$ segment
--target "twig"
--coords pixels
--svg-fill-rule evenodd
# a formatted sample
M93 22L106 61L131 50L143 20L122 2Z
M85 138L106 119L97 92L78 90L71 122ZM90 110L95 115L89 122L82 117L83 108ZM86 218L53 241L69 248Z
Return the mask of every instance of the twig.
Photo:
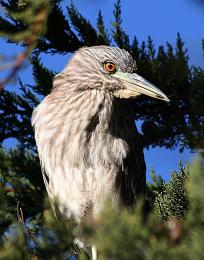
M35 246L38 246L36 239L35 232L25 223L24 218L22 207L20 205L20 201L18 201L17 204L17 215L18 221L21 225L22 224L23 227L28 238L32 240L34 242Z
M28 55L28 51L26 49L25 51L21 53L17 56L15 61L13 65L11 65L11 70L7 77L2 80L0 80L0 91L2 91L4 87L17 73L23 64Z

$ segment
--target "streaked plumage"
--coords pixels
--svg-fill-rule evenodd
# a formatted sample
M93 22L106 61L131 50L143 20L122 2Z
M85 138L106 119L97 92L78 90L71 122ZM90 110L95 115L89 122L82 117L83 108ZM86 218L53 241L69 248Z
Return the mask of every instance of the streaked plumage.
M144 192L145 184L145 164L143 155L134 121L134 115L128 97L135 97L143 93L161 99L167 100L166 96L159 90L136 74L132 74L136 68L136 64L128 52L117 48L102 46L83 48L76 52L63 71L54 77L52 93L47 96L35 110L33 114L32 123L35 129L35 138L42 167L44 180L48 194L52 203L58 202L59 211L67 217L74 215L78 222L83 216L90 215L94 217L101 211L104 199L108 197L115 206L121 205L134 206L138 194ZM113 73L106 72L103 64L108 62L115 63L117 70Z

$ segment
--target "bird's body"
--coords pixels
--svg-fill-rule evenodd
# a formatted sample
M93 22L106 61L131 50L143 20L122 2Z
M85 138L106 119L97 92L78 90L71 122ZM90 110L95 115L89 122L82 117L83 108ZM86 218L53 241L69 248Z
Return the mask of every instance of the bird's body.
M138 194L144 191L145 183L145 166L143 154L134 120L134 115L128 97L139 96L140 92L134 90L131 81L145 82L137 74L131 74L135 68L135 63L129 54L122 49L103 46L98 47L82 48L75 54L65 69L55 77L53 90L34 111L32 122L35 128L35 136L42 167L45 184L50 198L53 203L57 203L60 212L67 217L73 215L78 222L85 216L97 216L103 206L104 200L108 198L114 206L123 205L130 207L134 205ZM121 80L121 74L138 76L138 78L128 78L128 83L131 87L127 89ZM166 99L163 93L154 88L157 98ZM113 72L113 64L118 66ZM146 86L151 83L145 81Z
M121 202L130 206L135 202L135 198L136 192L144 188L145 178L145 166L143 157L143 153L137 140L137 134L134 122L134 116L129 105L123 100L118 99L110 95L104 95L99 91L92 90L92 93L74 94L66 94L66 98L52 99L52 95L55 95L55 90L44 100L35 112L35 116L41 118L36 125L36 140L38 144L38 151L41 156L42 166L44 170L44 179L48 193L53 202L55 196L61 206L61 211L67 211L66 214L73 214L78 220L90 210L96 215L101 207L104 196L109 196L114 203ZM66 103L66 107L62 110L63 103ZM78 104L77 110L72 109ZM53 115L53 109L56 111Z

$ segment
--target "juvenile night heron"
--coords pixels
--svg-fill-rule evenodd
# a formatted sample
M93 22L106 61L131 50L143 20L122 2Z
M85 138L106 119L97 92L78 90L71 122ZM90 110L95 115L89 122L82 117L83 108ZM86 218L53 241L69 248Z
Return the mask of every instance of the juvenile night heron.
M134 115L129 100L143 94L166 101L169 99L156 87L135 73L136 64L130 54L124 50L114 47L97 46L81 48L77 51L62 72L55 76L52 91L34 111L32 121L35 131L35 137L42 168L45 185L52 204L57 203L58 211L66 217L74 216L78 222L85 216L96 217L102 207L104 200L108 198L115 206L123 205L131 208L135 203L137 195L144 192L145 184L145 165L142 148L140 146L134 120Z

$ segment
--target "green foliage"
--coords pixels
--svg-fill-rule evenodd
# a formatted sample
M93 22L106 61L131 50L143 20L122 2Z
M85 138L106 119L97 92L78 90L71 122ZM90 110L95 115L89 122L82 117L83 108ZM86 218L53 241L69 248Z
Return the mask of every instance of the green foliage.
M20 259L27 259L25 258L32 255L27 252L26 240L24 235L24 231L20 227L15 227L15 230L13 230L12 236L7 239L6 238L2 247L0 247L0 257L2 260L11 259L17 260Z
M178 172L174 172L171 174L171 178L169 182L167 184L163 184L160 192L158 192L155 201L155 209L161 217L163 221L167 221L171 219L172 218L182 219L187 209L188 204L187 193L186 195L185 185L184 185L190 173L188 168L184 168L181 164Z
M73 241L78 232L75 222L71 219L66 221L57 221L53 214L53 211L45 206L41 217L41 221L37 223L29 222L26 226L27 230L24 229L24 225L16 224L11 227L9 232L5 235L3 239L2 244L0 244L0 259L54 259L64 259L72 255L74 248ZM34 236L29 235L29 232L33 232Z
M45 96L49 94L52 88L53 78L54 77L56 73L47 69L48 68L44 67L38 55L33 55L31 62L33 66L33 76L35 80L36 84L31 88L35 91L36 94L43 96Z
M97 20L98 36L99 41L101 45L110 45L111 43L110 37L106 29L105 28L103 18L101 11L100 10L98 16Z
M36 1L28 0L25 1L21 0L18 1L14 0L3 1L1 0L0 4L6 11L6 15L7 19L0 17L0 22L1 26L0 35L10 40L8 41L20 42L24 44L32 45L36 43L38 37L45 32L46 26L46 21L50 8L50 0L41 1L37 0ZM31 48L34 46L30 46Z
M174 197L174 191L168 187L175 185L175 189L179 188L182 195L188 199L188 206L181 221L175 215L176 210L172 211L172 215L168 214L168 221L161 222L162 214L158 215L159 212L152 210L147 213L141 203L138 203L136 207L132 212L124 209L119 212L108 205L104 208L103 212L95 222L85 222L81 224L81 230L80 234L76 225L73 220L64 221L64 220L57 221L50 210L45 206L41 220L38 225L29 223L27 224L35 230L35 236L36 242L33 246L27 233L22 231L22 227L18 225L13 226L12 232L6 234L6 237L0 245L0 251L1 259L27 259L36 256L41 259L63 259L73 254L74 247L73 242L74 237L81 237L88 244L95 244L97 248L99 259L118 259L116 260L135 259L203 259L204 225L203 221L204 217L204 195L203 191L204 179L204 164L200 157L189 168L179 167L179 171L172 174L170 182L165 185L165 190L169 189L169 193ZM163 206L164 209L169 205L169 201L161 200L159 204L168 204ZM175 199L174 207L179 210L180 201ZM153 185L157 188L161 185L157 178ZM79 255L79 259L89 259L84 255ZM160 197L162 193L158 193L157 197Z
M150 209L151 211L154 206L155 200L158 194L160 194L163 190L164 182L161 176L157 176L154 170L155 169L151 169L151 177L152 181L151 183L147 183L146 188L146 202L145 206L147 211Z
M74 245L73 242L75 237L77 236L78 232L76 224L73 219L65 220L56 220L55 216L53 215L53 211L50 207L50 202L49 204L48 199L46 203L49 206L45 208L43 212L42 223L43 223L38 229L36 235L36 244L36 248L37 253L41 258L46 259L64 259L65 255L67 256L73 254Z
M129 38L128 36L122 28L121 25L122 25L121 10L121 2L122 1L118 0L115 5L115 8L113 12L115 20L113 23L113 27L112 34L114 40L118 46L118 47L123 48L129 50L130 50L129 42Z
M11 151L6 151L2 149L0 151L0 201L1 205L0 212L0 233L2 236L12 222L13 219L16 219L16 208L18 200L25 209L25 218L33 218L42 211L43 207L42 201L44 196L44 185L42 180L41 171L39 165L38 157L33 155L32 153L24 153L22 149L18 149Z

